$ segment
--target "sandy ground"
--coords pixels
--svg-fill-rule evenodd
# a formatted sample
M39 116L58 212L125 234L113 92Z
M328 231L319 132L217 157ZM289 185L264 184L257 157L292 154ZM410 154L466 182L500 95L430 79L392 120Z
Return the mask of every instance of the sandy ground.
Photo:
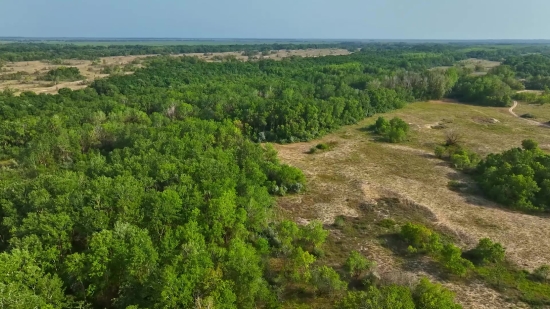
M449 167L445 162L434 157L433 152L423 148L422 137L432 139L434 134L445 134L426 125L433 122L435 109L438 117L448 117L460 111L472 119L481 113L487 117L498 117L499 122L493 125L480 125L472 129L471 120L462 119L464 123L453 122L456 127L467 126L469 130L476 130L472 137L487 135L492 141L481 143L490 152L506 149L508 144L519 143L525 129L533 138L547 136L548 129L531 125L509 114L506 109L465 106L461 104L433 102L429 103L417 103L395 113L410 123L415 141L404 145L391 144L374 141L372 136L361 129L376 119L366 120L355 126L346 127L317 141L276 146L282 161L302 169L308 178L309 191L296 202L285 200L280 204L290 212L307 220L319 219L329 224L339 214L356 215L357 200L369 203L381 197L395 197L423 208L433 215L434 224L453 233L459 241L458 245L466 249L474 247L481 238L488 237L505 245L509 259L521 267L530 270L545 264L550 264L550 218L530 215L509 211L482 197L452 191L446 186L450 180L462 180L471 183L471 179ZM441 282L457 293L457 299L467 308L519 308L525 305L507 303L497 292L480 284L459 285L447 282ZM372 239L357 240L358 248L370 252L381 267L383 273L401 271L393 255ZM313 155L305 153L318 142L337 142L336 148L328 152ZM437 279L420 269L411 273L416 276L425 275ZM519 135L506 143L501 142L513 134ZM493 134L502 134L501 140L492 138ZM382 213L381 216L391 216L391 213Z

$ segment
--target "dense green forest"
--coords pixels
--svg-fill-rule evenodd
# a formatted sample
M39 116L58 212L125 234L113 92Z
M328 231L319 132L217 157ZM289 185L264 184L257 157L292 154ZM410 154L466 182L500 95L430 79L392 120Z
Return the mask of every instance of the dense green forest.
M334 308L352 308L375 303L381 308L458 308L450 291L425 279L414 287L379 284L368 280L368 270L373 264L356 252L342 265L321 265L315 261L322 255L327 233L319 221L300 226L275 215L274 196L300 193L308 188L302 171L279 162L275 149L265 142L292 142L309 140L370 116L402 107L411 102L452 96L478 104L502 106L509 103L514 89L520 89L514 65L499 67L482 76L472 76L469 71L454 64L475 55L493 58L547 50L545 46L474 48L458 44L367 44L360 46L348 43L339 46L362 48L351 55L242 62L230 59L211 63L188 57L154 57L132 75L119 75L94 81L88 88L75 91L65 88L53 95L24 92L18 97L8 90L0 94L0 299L11 308L277 308L298 294L326 297ZM0 59L11 60L70 58L88 59L107 55L225 51L236 50L236 46L86 46L34 44L0 44ZM525 171L539 186L545 186L547 157L531 145L503 157L489 157L477 172L497 181L500 166L507 168L519 156L532 168ZM398 142L406 139L408 125L400 119L381 119L377 130L386 140ZM470 268L455 247L448 244L436 251L453 273ZM546 207L547 196L535 194L517 197L535 207ZM73 78L77 71L59 68L47 74L53 78ZM298 48L294 45L247 46L245 50Z

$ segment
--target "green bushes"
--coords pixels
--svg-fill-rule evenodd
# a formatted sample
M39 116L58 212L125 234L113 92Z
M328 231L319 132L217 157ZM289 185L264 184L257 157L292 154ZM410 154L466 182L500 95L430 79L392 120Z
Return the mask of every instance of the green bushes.
M63 66L49 71L43 76L39 79L56 82L63 81L74 81L84 79L84 76L81 75L79 69L75 67L63 67Z
M477 182L485 194L490 198L506 206L516 209L526 211L546 211L550 210L550 156L538 149L537 143L531 140L525 140L522 144L524 149L516 148L504 152L500 154L491 154L484 160L480 163L476 170L475 175Z
M347 288L347 283L341 280L337 272L332 268L325 266L320 266L312 271L311 281L316 291L322 294L329 295L345 291Z
M409 129L409 125L400 118L395 117L389 121L383 117L379 117L375 123L372 128L374 132L384 137L385 140L392 143L398 143L406 140L408 135Z
M409 223L402 227L401 237L409 247L409 252L415 253L420 252L428 254L450 273L462 277L466 276L470 277L475 276L482 279L489 284L511 297L535 305L550 305L550 285L548 281L550 274L550 267L544 265L540 267L531 274L523 270L518 269L505 261L505 250L502 245L485 238L480 240L478 245L472 250L465 252L453 244L447 241L441 241L441 237L434 237L435 233L423 225ZM427 282L421 282L413 295L416 304L422 303L427 294L416 292L423 291L431 291L435 293L432 305L424 303L421 308L448 308L444 306L452 306L452 295ZM426 250L421 248L436 248L437 250Z
M372 286L366 291L361 291L349 292L345 298L337 304L336 308L341 309L355 309L359 308L378 309L458 309L463 308L454 302L454 293L448 290L440 284L432 283L427 278L422 278L413 290L403 286L391 285L380 288Z
M430 255L441 262L442 266L447 269L450 273L461 276L466 275L473 267L471 262L463 258L461 249L457 247L453 244L448 242L442 242L439 234L420 224L406 223L401 229L400 235L409 247L408 248L408 253L426 253Z
M525 102L533 104L545 104L550 103L550 92L547 90L541 94L536 93L532 92L521 92L514 94L513 98L518 101ZM548 84L550 87L550 82Z
M503 263L505 256L505 250L501 244L492 242L489 238L484 238L480 240L478 245L474 249L467 253L470 259L480 265L491 263Z
M376 265L374 262L370 261L363 256L357 251L352 251L350 255L347 259L344 266L350 277L357 279L360 279L364 273L368 271L371 268Z
M461 309L462 307L454 302L455 294L445 288L439 284L432 283L424 277L420 282L416 288L414 292L414 299L417 308L428 309Z
M462 101L481 105L492 106L499 106L501 107L510 105L512 101L511 97L514 93L513 89L499 76L490 74L482 76L466 76L461 78L453 91L452 95Z
M327 143L320 143L318 144L314 147L310 148L309 152L307 153L312 154L319 152L320 151L326 151L331 150L338 144L335 142L329 142Z
M448 146L437 145L434 151L435 156L441 159L449 160L452 166L457 169L468 171L474 170L482 159L475 153L467 149L463 148L457 144L452 145Z

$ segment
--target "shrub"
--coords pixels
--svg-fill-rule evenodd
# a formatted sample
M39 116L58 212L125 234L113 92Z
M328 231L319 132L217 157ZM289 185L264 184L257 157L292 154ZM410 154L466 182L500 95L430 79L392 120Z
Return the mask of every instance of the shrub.
M304 242L305 241L307 246L311 247L314 249L319 247L325 242L327 235L328 237L329 232L323 229L323 224L319 221L311 221L309 224L300 228L300 235Z
M408 130L409 132L409 126L406 122L399 118L395 117L390 121L390 131L388 134L388 140L393 143L397 143L403 141L407 138Z
M342 281L340 277L336 271L332 268L326 266L322 266L312 270L311 281L314 286L315 290L323 294L331 295L337 292L341 292L346 290L347 286L346 282Z
M504 261L505 255L505 250L503 246L499 243L494 242L487 238L481 239L476 247L468 253L472 260L479 264L494 263L499 263Z
M375 133L382 135L383 135L387 134L390 130L390 122L383 117L379 117L376 122L374 126L374 129Z
M446 244L441 251L440 256L441 261L443 265L447 270L456 275L463 276L467 274L470 269L474 268L473 264L469 260L462 258L462 253L461 249L456 246L452 244Z
M58 67L47 72L41 79L48 81L52 81L56 82L61 81L72 81L79 80L85 78L80 73L79 69L75 67Z
M451 162L455 168L463 170L470 170L476 167L481 160L481 158L475 153L471 151L464 149L459 149L450 156Z
M527 114L523 114L519 117L524 118L531 119L536 118L535 116L529 113L525 113Z
M378 222L377 224L382 227L387 228L391 228L395 226L396 224L397 223L393 220L389 218L387 218Z
M418 224L408 223L402 227L401 232L401 237L411 246L416 250L425 251L432 253L438 252L442 249L442 245L438 234L433 232L425 226Z
M523 149L528 150L534 150L538 148L538 143L531 139L527 139L522 141L522 145Z
M461 140L461 135L455 130L449 130L448 132L447 130L446 137L445 146L456 146L460 144Z
M345 220L344 216L340 215L336 217L334 222L334 226L336 226L338 228L343 228L345 224Z
M429 309L460 309L463 307L453 301L455 297L454 293L448 290L441 285L436 283L431 283L427 278L422 278L417 286L414 291L413 296L416 308Z
M546 282L546 281L550 280L550 266L548 265L543 265L533 271L533 274L538 280Z
M467 185L466 184L459 181L453 180L452 180L448 182L448 188L451 190L455 191L459 191L463 188L467 187Z
M378 134L383 136L388 141L392 143L397 143L406 140L409 129L409 126L406 122L399 118L395 117L389 121L382 117L379 117L373 127L374 132Z
M435 149L434 152L436 157L442 159L446 151L446 148L442 146L438 145Z
M351 277L358 279L367 271L371 268L377 264L367 259L357 251L352 251L350 255L347 259L345 263L345 268Z
M319 143L321 144L317 144L316 147L318 149L322 150L326 150L330 148L328 144L324 143Z
M369 287L368 291L358 291L350 292L337 304L336 308L341 309L355 309L359 308L386 309L416 309L411 291L406 287L395 285L389 285L379 289L374 286Z

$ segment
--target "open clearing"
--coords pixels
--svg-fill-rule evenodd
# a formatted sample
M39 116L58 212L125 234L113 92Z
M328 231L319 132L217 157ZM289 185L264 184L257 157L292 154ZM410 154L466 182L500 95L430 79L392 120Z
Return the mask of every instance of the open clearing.
M0 76L20 72L29 73L16 80L0 80L0 91L9 88L14 90L18 94L24 91L33 91L37 93L57 93L58 89L66 87L74 90L84 88L95 79L109 76L109 74L102 74L101 72L104 68L117 66L122 67L135 63L135 67L139 67L139 60L156 55L141 55L139 56L125 56L103 57L95 64L88 60L63 60L61 64L52 64L46 61L34 61L8 62L0 72ZM332 49L281 50L273 51L266 55L257 54L256 58L280 60L286 57L298 56L303 57L318 57L330 55L346 55L351 54L347 49ZM69 82L61 82L56 85L49 81L37 81L36 77L61 66L77 67L82 75L86 77L86 80L82 80ZM249 56L243 56L241 52L223 52L221 53L209 53L205 54L201 53L179 54L173 56L180 56L184 55L197 57L209 61L217 61L221 58L231 56L243 61L249 60ZM124 71L123 74L131 74L134 68Z
M482 155L520 146L523 139L531 138L537 140L543 149L550 150L550 129L532 125L510 114L506 108L472 106L458 103L438 102L413 103L402 109L382 115L387 118L400 117L411 125L410 141L400 144L391 144L380 142L364 129L375 122L376 117L366 119L356 125L345 127L317 141L277 146L281 160L303 170L308 180L308 192L303 195L282 198L278 201L286 216L293 218L299 222L315 219L322 220L331 231L331 241L340 244L336 251L359 250L377 262L381 276L391 276L397 271L408 273L412 276L426 275L435 280L439 280L457 293L457 299L467 308L520 308L523 304L510 304L497 292L479 283L457 284L440 279L440 275L428 266L411 267L384 245L377 231L370 231L361 237L352 237L350 241L342 241L342 232L330 226L338 215L342 215L354 220L363 220L363 228L374 226L384 218L392 218L400 224L421 216L436 228L454 236L456 244L466 249L474 247L480 238L487 237L506 246L508 258L522 268L531 270L543 264L550 264L550 218L530 215L509 211L482 197L449 190L447 185L450 180L460 180L471 183L471 179L449 167L447 163L433 156L433 148L444 141L447 129L457 130L463 137L464 145ZM307 154L308 149L321 142L336 142L333 150L315 154ZM338 264L336 255L327 253L328 258L335 257L334 264ZM394 204L383 202L388 198L393 200Z

